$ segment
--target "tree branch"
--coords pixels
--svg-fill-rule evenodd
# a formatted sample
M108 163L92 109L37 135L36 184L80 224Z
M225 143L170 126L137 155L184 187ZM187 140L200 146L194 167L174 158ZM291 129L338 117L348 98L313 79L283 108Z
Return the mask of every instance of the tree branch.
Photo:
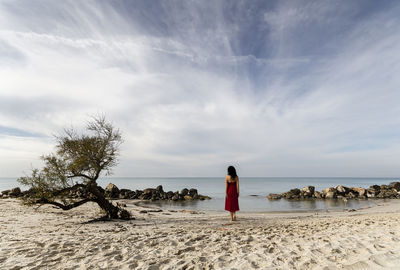
M50 201L46 199L42 198L34 202L34 203L39 204L48 204L53 205L64 210L69 210L73 208L75 208L88 202L93 201L91 202L96 202L96 200L94 199L89 198L73 203L74 204L65 205L61 203L53 201Z
M82 188L86 188L86 185L82 184L78 184L80 183L73 185L75 186L65 188L60 190L57 190L52 193L53 196L57 196L65 192L71 191L76 189L80 187Z

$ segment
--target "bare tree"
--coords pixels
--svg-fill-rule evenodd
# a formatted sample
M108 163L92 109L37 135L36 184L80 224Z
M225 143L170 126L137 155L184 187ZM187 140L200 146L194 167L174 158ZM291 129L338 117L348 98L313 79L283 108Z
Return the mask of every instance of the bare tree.
M45 155L41 157L44 162L43 170L33 169L31 175L19 178L18 181L22 184L30 187L29 196L26 196L24 200L29 204L51 204L64 210L68 210L79 206L87 202L96 202L106 213L107 218L111 218L130 219L129 212L114 205L110 201L105 198L104 193L97 183L97 180L101 174L110 175L112 167L118 163L119 148L122 142L122 137L120 131L114 127L111 123L107 122L104 116L98 116L88 123L86 130L88 134L78 134L73 128L64 130L64 133L60 136L56 137L57 144L55 153ZM73 199L70 195L78 190L83 196L79 199Z

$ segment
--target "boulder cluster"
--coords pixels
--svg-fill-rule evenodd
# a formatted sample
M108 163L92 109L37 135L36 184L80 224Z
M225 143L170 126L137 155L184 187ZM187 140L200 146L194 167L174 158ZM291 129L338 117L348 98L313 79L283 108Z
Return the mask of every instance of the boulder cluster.
M180 191L167 191L169 192L164 191L162 186L160 185L155 188L148 188L143 190L139 190L119 189L115 184L109 183L104 191L105 197L113 199L135 199L156 201L161 200L181 201L186 200L200 200L211 199L210 197L199 194L198 193L197 189L192 188L190 189L185 188Z
M0 197L1 198L14 198L19 197L23 195L23 193L19 187L17 187L9 190L5 190L1 192Z
M210 197L199 194L198 193L197 189L192 188L190 189L185 188L180 191L173 192L171 191L165 192L160 184L157 188L148 188L143 190L139 190L119 189L115 184L109 183L105 189L98 187L99 191L103 193L106 198L113 199L130 199L149 200L153 201L164 200L179 201L202 200L211 199ZM19 187L10 190L6 190L1 192L0 198L13 198L25 196L29 196L29 190L22 192ZM73 198L84 198L89 196L84 188L78 188L68 194L68 197Z
M320 192L315 190L315 186L308 186L301 189L296 188L280 194L270 194L266 197L271 200L275 200L283 198L288 199L324 199L347 198L351 199L356 198L362 199L375 198L383 199L387 198L396 199L400 199L400 182L393 182L388 185L373 185L368 188L356 187L348 187L340 185L334 187L326 188Z

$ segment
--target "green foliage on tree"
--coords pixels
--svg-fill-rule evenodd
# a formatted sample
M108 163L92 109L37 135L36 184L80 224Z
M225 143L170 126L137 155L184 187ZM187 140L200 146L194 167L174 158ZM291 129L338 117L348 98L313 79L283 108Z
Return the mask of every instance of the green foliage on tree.
M104 194L101 189L97 184L97 179L102 175L110 175L113 167L118 164L119 148L122 142L121 132L110 123L106 121L104 116L94 118L88 123L85 134L79 134L73 128L64 130L63 134L56 138L56 152L41 157L44 162L44 166L41 170L37 169L33 169L31 175L19 178L18 181L24 185L30 187L29 195L23 199L29 204L52 204L64 210L69 210L90 201L95 202L106 212L108 218L118 218L127 219L130 217L129 212L114 205L104 197ZM79 190L82 197L78 199L74 198L70 195Z

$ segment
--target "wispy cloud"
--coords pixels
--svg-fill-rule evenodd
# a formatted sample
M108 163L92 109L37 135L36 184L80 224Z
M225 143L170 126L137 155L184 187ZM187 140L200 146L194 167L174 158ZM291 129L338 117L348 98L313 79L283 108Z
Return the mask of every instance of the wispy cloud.
M398 16L400 6L395 0L382 3L363 1L342 2L332 1L238 1L234 3L230 1L159 1L112 2L104 1L0 1L0 124L4 132L0 139L0 158L13 157L13 161L0 165L0 175L20 175L30 162L52 147L51 135L70 125L84 125L89 115L104 112L123 132L125 138L120 165L116 170L116 175L220 175L230 163L238 165L243 175L300 175L353 176L399 175L399 171L393 159L400 154L400 140L397 136L400 124L398 101L400 97L398 73L400 68L400 27ZM28 134L44 134L42 139Z

